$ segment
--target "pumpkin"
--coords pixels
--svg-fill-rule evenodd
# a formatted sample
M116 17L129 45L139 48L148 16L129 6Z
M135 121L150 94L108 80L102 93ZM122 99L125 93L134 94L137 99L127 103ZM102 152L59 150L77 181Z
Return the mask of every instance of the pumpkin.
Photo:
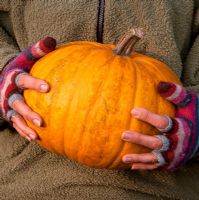
M112 44L102 44L94 42L83 41L77 42L71 42L63 45L36 62L31 71L31 75L49 82L51 88L48 93L41 93L31 90L26 90L24 94L27 104L36 112L42 116L44 123L42 127L37 127L32 124L28 123L30 127L37 131L40 139L37 142L50 151L65 155L69 158L91 167L98 168L118 169L131 167L130 165L122 163L122 156L131 153L142 153L151 151L144 147L126 142L121 139L122 133L126 130L133 130L143 134L153 135L158 134L158 131L150 125L132 117L130 113L131 109L135 107L143 107L160 114L165 114L173 117L176 111L173 105L158 95L156 89L159 81L169 81L180 83L176 75L163 63L155 59L133 51L134 44L138 41L142 34L141 29L133 29L128 32L116 46Z

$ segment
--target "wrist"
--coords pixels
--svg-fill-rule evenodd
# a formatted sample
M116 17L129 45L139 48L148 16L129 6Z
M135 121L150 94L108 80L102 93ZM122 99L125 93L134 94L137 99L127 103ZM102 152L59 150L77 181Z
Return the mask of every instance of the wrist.
M12 60L18 56L20 52L15 52L8 54L4 53L4 55L1 55L0 58L0 71L2 71Z
M7 61L1 68L0 66L0 72L2 72L7 65L13 61L16 57L17 56L14 56L9 59Z

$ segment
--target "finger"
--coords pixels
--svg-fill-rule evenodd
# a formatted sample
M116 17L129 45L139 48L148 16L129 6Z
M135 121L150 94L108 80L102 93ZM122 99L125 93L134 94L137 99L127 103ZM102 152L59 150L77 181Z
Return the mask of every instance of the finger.
M183 87L177 84L168 82L160 82L158 85L157 89L159 94L163 97L180 107L184 107L185 106L190 102L192 97L190 93Z
M35 78L31 76L27 73L21 73L17 75L15 80L16 84L19 88L24 88L22 89L26 88L36 90L39 92L47 92L49 90L49 86L48 83L42 80Z
M150 153L145 153L141 154L130 154L124 155L122 159L124 163L153 163L153 164L157 162L158 161L156 156L154 154Z
M138 163L134 163L131 168L133 170L153 170L158 168L159 167L155 164L148 164Z
M19 115L17 112L11 109L7 111L7 120L10 121L11 121L12 116L17 115Z
M6 117L6 114L9 108L8 102L8 98L18 91L17 87L15 83L15 78L19 72L20 74L21 72L21 70L19 69L13 69L11 70L4 71L1 73L5 73L1 76L3 77L1 80L1 89L0 93L1 111L3 116Z
M155 127L159 129L167 127L169 122L167 117L163 116L165 115L160 115L152 112L146 109L142 108L134 108L131 112L131 113L134 117L150 124Z
M13 125L13 126L19 134L20 135L25 138L29 141L32 141L30 137L25 134L14 122Z
M26 49L13 60L11 64L15 66L19 66L25 70L22 71L28 72L37 59L38 59L50 52L54 50L56 46L56 41L55 39L50 37L45 37L47 38L42 39L35 44L31 47Z
M151 149L160 149L162 146L163 145L161 140L158 138L154 136L151 136L138 133L134 131L125 131L122 135L122 139L125 141L132 142L130 143L141 145L147 147Z
M32 123L37 126L41 126L42 124L42 120L40 116L36 113L31 110L31 108L26 105L23 99L15 99L17 100L13 100L12 103L9 103L10 107L11 107L24 118Z
M33 140L37 139L37 135L36 132L29 127L27 125L23 118L19 115L16 115L12 116L11 120L20 133L21 134L26 137L26 136L32 140Z
M167 163L166 159L165 161L165 156L163 155L164 153L165 152L161 153L161 152L157 150L154 150L150 153L154 154L154 155L157 159L157 163L155 164L159 167L165 166Z

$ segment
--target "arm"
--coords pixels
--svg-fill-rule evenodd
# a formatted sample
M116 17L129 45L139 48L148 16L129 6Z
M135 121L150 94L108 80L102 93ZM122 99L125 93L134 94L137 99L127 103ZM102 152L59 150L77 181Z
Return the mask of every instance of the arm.
M191 39L192 46L191 44L190 49L187 55L184 63L184 67L183 71L182 80L184 84L184 86L186 86L188 90L194 92L198 95L199 95L199 0L195 0L195 11L193 21L192 33L191 37L192 41Z
M10 60L18 54L19 50L16 46L12 40L6 33L3 29L4 28L0 27L0 70L4 69L3 68L9 61Z
M185 86L188 91L196 93L199 98L199 0L195 0L195 11L193 20L192 37L192 45L185 60L184 65L183 77L182 79ZM199 160L199 152L195 155L195 159Z
M39 41L35 44L25 49L21 52L17 45L16 40L10 36L15 34L12 33L11 26L9 29L9 24L8 15L6 15L9 10L9 1L4 1L4 5L0 0L0 114L1 118L5 119L12 124L12 125L22 137L24 137L30 141L36 139L37 135L35 131L28 127L25 119L38 126L42 125L42 120L40 116L28 107L23 99L22 90L26 88L37 90L39 92L47 92L49 89L49 85L45 81L32 77L28 74L31 68L36 61L48 53L54 50L56 46L56 42L53 38L47 37ZM3 124L0 120L0 125L4 125ZM11 31L6 31L6 29L9 30ZM11 33L9 36L9 32Z
M0 71L2 71L2 70L7 63L19 53L19 49L15 41L15 39L10 36L6 30L5 27L7 23L7 18L4 16L8 15L9 9L9 1L4 1L0 0ZM0 127L4 127L5 126L5 122L1 115L0 117Z
M9 61L9 60L16 56L19 52L19 48L16 42L15 38L12 37L11 34L9 34L8 30L7 30L9 26L8 18L9 12L9 1L2 1L0 0L0 71ZM13 33L12 35L14 35Z

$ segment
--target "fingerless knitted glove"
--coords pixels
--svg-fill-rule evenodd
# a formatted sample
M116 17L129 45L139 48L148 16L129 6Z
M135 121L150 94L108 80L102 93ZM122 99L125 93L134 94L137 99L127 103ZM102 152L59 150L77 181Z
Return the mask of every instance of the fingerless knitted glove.
M165 169L170 170L175 170L183 165L194 156L199 148L199 99L196 94L190 92L181 86L173 83L161 82L158 87L158 91L162 97L163 97L175 104L177 109L176 116L172 120L173 124L172 128L166 135L170 142L170 147L168 151L162 153L163 156L166 162Z
M2 71L0 75L0 115L8 121L10 121L11 117L12 116L16 114L16 113L12 108L12 103L17 99L21 99L23 98L21 94L22 88L20 88L19 89L17 80L21 74L28 73L33 65L37 60L55 49L56 45L56 43L55 39L51 38L50 36L39 41L34 45L26 49L21 53L5 67Z

